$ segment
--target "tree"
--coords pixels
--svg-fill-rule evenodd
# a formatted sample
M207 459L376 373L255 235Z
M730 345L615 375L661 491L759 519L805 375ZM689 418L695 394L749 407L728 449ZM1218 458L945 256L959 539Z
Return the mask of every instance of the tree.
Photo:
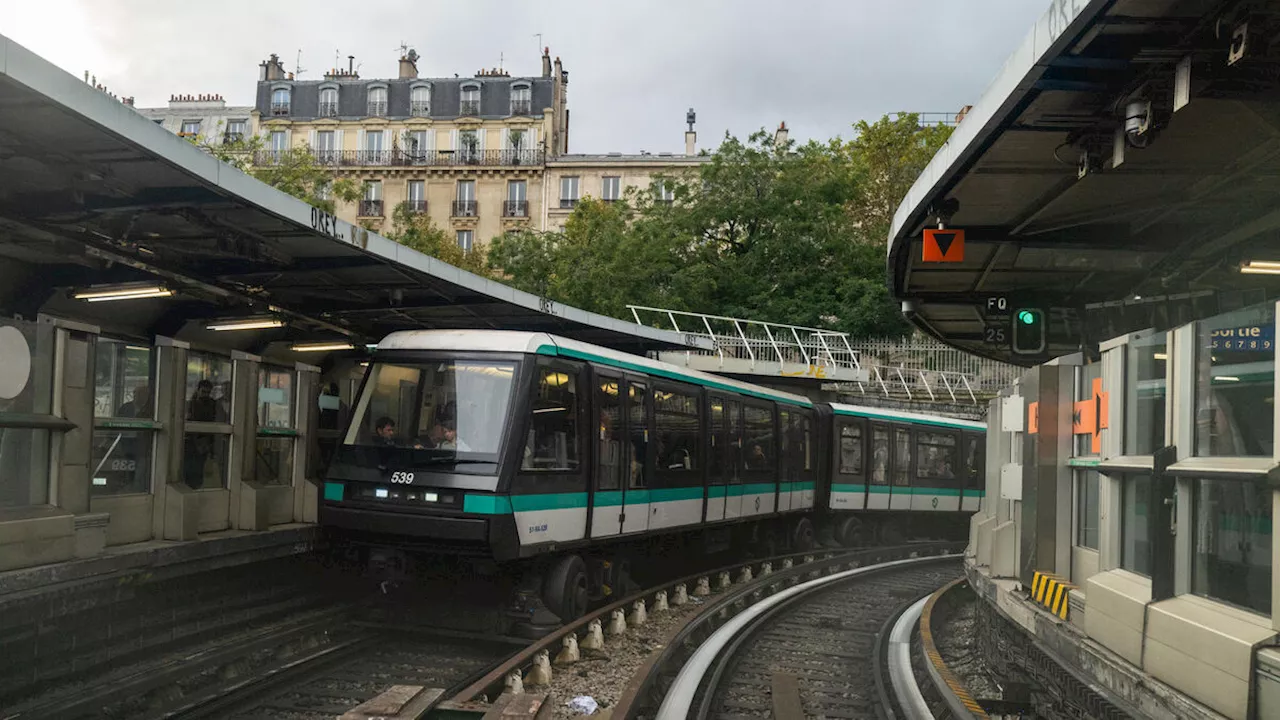
M446 231L436 226L426 214L412 212L407 203L400 203L393 211L393 225L391 230L385 234L387 238L425 254L477 275L488 276L488 271L484 259L483 246L477 246L468 251L464 250Z
M854 125L858 135L850 144L852 160L863 167L866 177L858 197L851 207L854 214L872 228L886 236L897 207L930 160L950 137L953 128L942 125L920 127L918 113L901 113L895 118L883 117L872 125L863 120Z
M305 146L280 151L266 150L264 137L258 136L244 136L218 144L210 144L205 137L201 135L189 139L216 158L253 176L258 180L331 213L335 212L335 199L350 203L358 201L362 196L362 189L353 179L337 177L333 170L319 163L310 148Z

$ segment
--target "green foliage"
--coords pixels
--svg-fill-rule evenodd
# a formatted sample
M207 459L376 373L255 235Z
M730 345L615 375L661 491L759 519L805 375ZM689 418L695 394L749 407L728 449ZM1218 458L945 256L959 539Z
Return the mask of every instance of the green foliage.
M561 234L524 231L503 236L492 243L487 261L492 272L521 289L585 309L619 317L629 317L628 303L842 330L857 336L896 336L909 331L886 287L883 243L896 204L946 136L946 129L918 128L913 115L859 124L856 139L775 147L772 134L757 131L744 142L728 135L716 153L694 173L658 178L653 188L631 189L625 201L606 203L586 199L577 206ZM656 187L661 181L675 198L665 203Z
M266 151L264 138L260 136L246 136L219 144L211 144L201 135L191 140L215 157L253 176L263 182L331 213L335 211L335 199L350 203L360 200L362 188L350 178L337 178L333 170L319 163L309 147L300 147L278 152ZM269 155L270 162L254 162Z
M448 232L436 226L425 213L415 213L410 211L407 203L400 203L393 212L393 226L391 231L384 233L387 238L418 251L470 272L481 275L487 275L487 269L485 265L483 248L477 245L469 252L462 249Z

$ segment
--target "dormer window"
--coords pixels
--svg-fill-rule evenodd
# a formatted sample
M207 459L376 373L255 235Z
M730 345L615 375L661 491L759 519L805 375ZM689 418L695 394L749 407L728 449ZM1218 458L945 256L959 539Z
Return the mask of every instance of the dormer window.
M530 85L526 82L513 83L511 90L510 109L510 115L532 115L531 89Z
M373 117L382 117L387 115L387 87L372 87L368 89L367 102L367 115Z
M477 83L476 84L464 85L461 89L460 112L460 116L478 116L480 113L480 87Z
M430 87L425 85L414 86L411 90L410 107L410 115L414 117L426 117L430 115Z
M291 90L285 86L273 89L271 98L270 109L272 115L278 116L290 114L291 100Z
M337 87L324 87L320 89L318 115L321 117L337 117L339 109L339 92Z

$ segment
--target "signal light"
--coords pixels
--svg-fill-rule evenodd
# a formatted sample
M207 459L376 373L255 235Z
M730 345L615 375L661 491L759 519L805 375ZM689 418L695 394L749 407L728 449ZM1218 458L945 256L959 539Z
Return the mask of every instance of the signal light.
M1013 313L1012 344L1011 350L1014 354L1025 355L1037 355L1043 353L1047 347L1047 335L1048 325L1045 310L1038 308L1019 308Z

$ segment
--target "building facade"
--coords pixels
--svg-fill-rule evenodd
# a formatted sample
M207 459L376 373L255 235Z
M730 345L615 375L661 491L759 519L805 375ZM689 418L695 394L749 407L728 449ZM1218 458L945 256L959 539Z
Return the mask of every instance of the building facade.
M247 136L255 131L253 116L255 108L247 106L228 106L222 95L210 94L196 95L172 95L166 108L135 108L139 113L168 130L183 137L198 137L208 144L219 145L227 141Z
M540 202L543 212L539 227L551 231L561 230L580 200L589 197L609 202L625 199L629 189L644 190L657 183L654 189L659 200L671 201L673 197L670 187L665 187L664 178L686 178L695 173L701 164L710 160L711 156L694 154L674 155L669 153L629 155L611 153L607 154L567 154L548 159L543 186L547 194Z

